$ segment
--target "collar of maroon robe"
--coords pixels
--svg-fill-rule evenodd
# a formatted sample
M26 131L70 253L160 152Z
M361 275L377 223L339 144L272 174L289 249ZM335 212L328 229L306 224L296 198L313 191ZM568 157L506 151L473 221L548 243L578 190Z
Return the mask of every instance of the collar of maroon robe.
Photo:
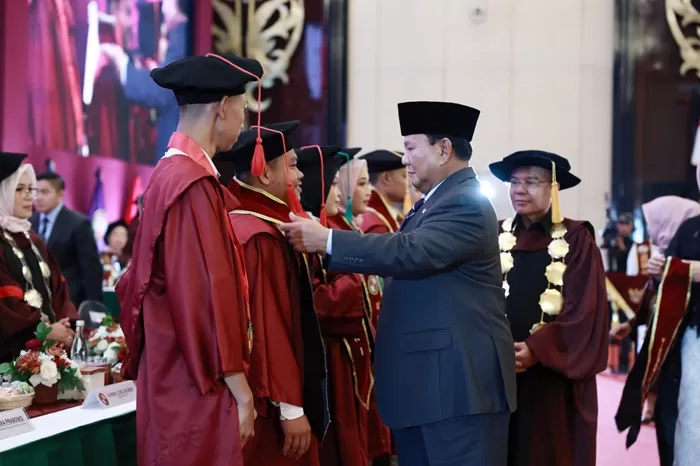
M260 189L249 185L234 178L228 186L228 190L237 198L240 203L240 209L251 215L276 224L286 223L290 221L289 215L291 210L288 204L275 196Z
M368 209L380 217L380 218L392 232L398 231L400 225L398 224L396 219L392 214L391 209L381 193L375 189L373 189L371 195L368 205Z

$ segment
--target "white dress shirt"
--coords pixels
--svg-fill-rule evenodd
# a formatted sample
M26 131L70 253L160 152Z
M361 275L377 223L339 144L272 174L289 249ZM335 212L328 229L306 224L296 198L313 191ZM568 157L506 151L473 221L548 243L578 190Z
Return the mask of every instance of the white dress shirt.
M329 255L333 254L332 253L332 234L333 230L329 228L329 232L326 245L326 253ZM429 198L437 189L444 181L443 179L442 181L435 186L426 194L421 197L424 199L424 204Z

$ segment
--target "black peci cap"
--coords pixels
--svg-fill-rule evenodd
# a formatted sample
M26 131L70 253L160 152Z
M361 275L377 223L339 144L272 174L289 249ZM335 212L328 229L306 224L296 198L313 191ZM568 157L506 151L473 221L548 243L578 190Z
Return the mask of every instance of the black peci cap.
M479 110L460 104L445 102L414 101L410 102L398 103L398 109L401 132L403 136L418 134L431 134L442 135L465 138L468 142L472 140L477 122L480 114Z

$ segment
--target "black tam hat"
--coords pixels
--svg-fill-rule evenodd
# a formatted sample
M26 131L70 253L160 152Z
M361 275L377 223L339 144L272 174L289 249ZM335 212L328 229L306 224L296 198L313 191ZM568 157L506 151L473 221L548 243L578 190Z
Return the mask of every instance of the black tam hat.
M343 164L347 162L347 157L339 155L340 147L334 146L307 146L297 150L298 161L297 163L299 170L303 173L301 202L304 209L324 221L325 215L325 202L328 196L335 176Z
M210 53L204 56L195 56L187 57L151 71L151 78L160 86L173 91L179 105L196 104L204 104L218 101L224 97L245 94L245 84L252 81L257 81L257 97L258 109L261 105L262 91L261 78L263 74L263 67L258 61L232 55L219 55ZM252 166L252 175L261 176L265 166L260 130L258 128L256 150ZM261 112L257 112L257 126L261 127Z
M402 162L403 152L398 152L386 150L376 150L358 157L367 161L368 167L368 171L370 174L374 174L401 169L405 167Z
M525 150L516 152L505 157L502 161L491 163L489 167L494 176L502 181L509 182L512 172L521 167L529 167L533 166L543 168L551 172L553 165L556 167L556 180L561 190L570 188L579 184L581 180L570 172L571 166L567 159L557 154L539 150Z
M163 67L152 70L150 74L155 83L161 87L172 90L179 105L194 104L204 104L218 101L227 96L239 95L245 93L245 84L257 80L263 76L263 70L261 64L255 60L229 55L216 56L211 54L204 56L191 56L175 61Z
M17 153L4 152L0 152L0 181L4 180L10 176L18 170L22 162L27 156L27 154Z
M221 152L216 155L214 161L225 161L232 162L237 177L244 173L251 172L258 134L257 127L252 127L242 133L232 149L226 152ZM265 161L269 162L283 155L293 147L286 145L286 141L291 133L299 126L300 121L290 121L286 122L274 123L260 128L260 135L265 156Z
M418 134L427 134L442 135L465 138L468 142L472 140L480 111L474 108L459 104L446 102L434 102L418 101L416 102L406 102L398 104L398 109L401 132L403 136Z

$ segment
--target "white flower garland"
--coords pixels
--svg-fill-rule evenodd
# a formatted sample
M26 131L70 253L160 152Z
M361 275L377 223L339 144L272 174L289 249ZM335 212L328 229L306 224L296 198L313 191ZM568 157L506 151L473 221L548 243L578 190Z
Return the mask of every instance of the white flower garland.
M553 287L563 287L563 277L566 267L564 260L569 251L569 245L564 238L567 230L563 223L557 223L552 226L550 235L552 239L548 247L548 252L551 258L551 263L546 267L545 274L549 285L540 296L539 304L542 310L541 319L530 329L530 334L534 333L545 325L544 315L556 316L561 313L563 306L563 297L561 292ZM514 231L514 223L513 218L507 218L502 225L503 232L499 235L500 258L503 275L503 287L507 297L509 293L509 285L507 279L508 273L514 266L514 260L511 252L517 241Z

